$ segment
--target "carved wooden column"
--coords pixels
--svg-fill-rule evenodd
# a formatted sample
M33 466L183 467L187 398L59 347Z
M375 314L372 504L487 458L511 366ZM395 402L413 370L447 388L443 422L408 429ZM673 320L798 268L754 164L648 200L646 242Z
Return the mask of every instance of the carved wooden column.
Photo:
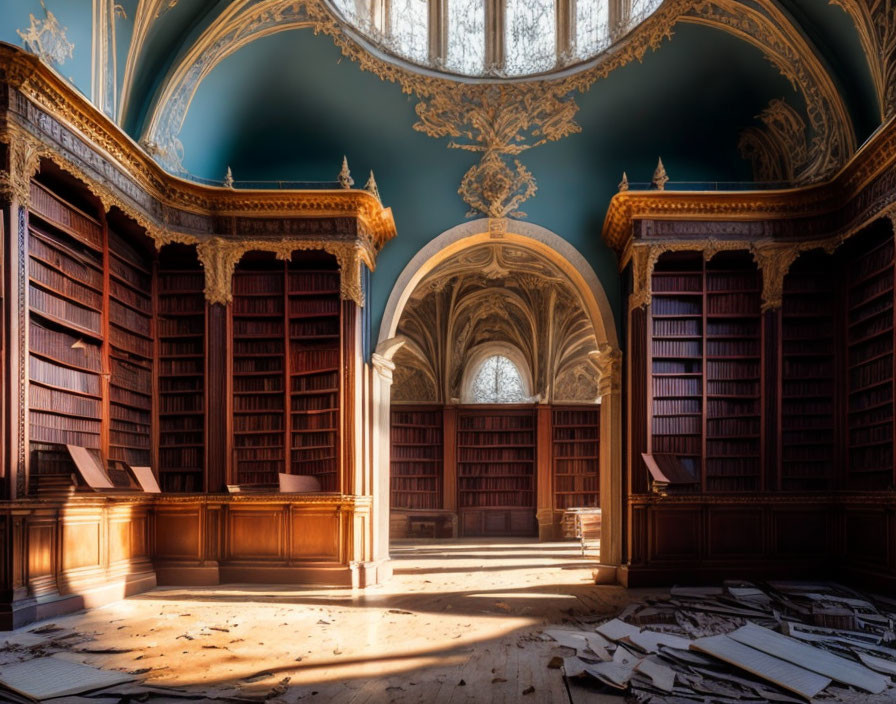
M29 453L28 448L27 400L28 394L28 287L27 283L28 211L31 178L38 168L40 157L40 145L31 137L18 131L7 134L8 140L3 159L0 163L0 203L2 210L4 238L3 247L3 290L5 307L4 326L5 347L4 351L3 388L16 391L4 395L3 422L3 444L5 449L0 476L5 476L6 481L0 482L5 489L5 497L13 499L27 495Z
M623 457L622 436L621 351L608 343L601 343L597 352L591 353L591 359L598 372L598 391L601 401L600 424L600 485L601 527L600 562L595 572L597 583L615 583L617 579L617 568L621 565L624 506L624 491L622 471Z
M552 444L552 410L549 404L538 404L536 422L537 431L536 492L536 516L538 527L538 537L540 541L551 541L557 539L554 516L553 499Z
M371 405L371 449L372 461L370 483L372 496L371 521L373 536L372 560L377 564L377 581L381 582L392 574L389 564L390 484L391 388L395 366L392 360L395 354L406 342L405 338L399 336L381 342L371 357L372 374Z

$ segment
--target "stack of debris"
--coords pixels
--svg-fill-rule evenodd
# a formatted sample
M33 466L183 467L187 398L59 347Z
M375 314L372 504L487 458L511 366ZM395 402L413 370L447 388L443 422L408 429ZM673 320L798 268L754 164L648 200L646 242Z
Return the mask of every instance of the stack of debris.
M150 668L140 669L127 672L97 668L76 661L84 654L90 655L122 653L128 650L91 646L92 636L49 624L27 631L0 635L0 702L27 703L47 701L53 704L107 704L136 701L145 702L166 702L195 700L229 702L236 704L247 704L264 702L286 690L284 685L270 693L258 696L234 696L223 693L199 693L180 688L160 686L138 681Z
M562 660L572 702L590 701L588 692L601 692L603 701L609 694L647 704L667 704L681 702L741 703L746 702L801 702L815 698L846 702L896 702L896 688L891 677L896 674L896 599L863 594L836 584L772 582L760 586L742 582L727 582L721 587L672 589L669 595L629 605L616 619L590 625L589 630L547 630L546 635L577 653Z

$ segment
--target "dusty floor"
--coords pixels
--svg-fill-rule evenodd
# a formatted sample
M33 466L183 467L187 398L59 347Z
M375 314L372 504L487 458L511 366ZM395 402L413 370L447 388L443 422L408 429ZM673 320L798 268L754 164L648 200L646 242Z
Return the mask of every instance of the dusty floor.
M64 656L96 667L145 672L140 676L146 683L183 687L221 695L262 695L274 702L335 702L353 704L384 702L568 702L560 671L546 668L552 654L565 652L538 635L547 624L586 624L614 613L642 594L591 583L593 556L582 558L575 543L540 543L521 540L479 541L404 542L393 545L394 577L385 586L353 591L234 585L203 588L162 588L92 611L54 619L55 625L93 636L91 641L73 644Z

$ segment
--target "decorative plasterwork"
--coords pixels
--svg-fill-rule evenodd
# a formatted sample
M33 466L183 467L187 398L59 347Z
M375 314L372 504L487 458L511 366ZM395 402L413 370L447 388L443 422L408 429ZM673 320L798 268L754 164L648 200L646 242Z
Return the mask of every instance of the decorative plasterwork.
M392 213L372 194L364 190L301 191L254 191L204 187L178 179L165 173L103 115L34 58L16 49L0 47L0 79L11 93L15 109L0 115L0 140L9 146L10 171L0 170L0 191L27 205L30 191L29 181L42 159L47 159L83 182L108 211L114 206L137 222L160 247L173 242L202 246L201 257L207 264L207 292L211 301L224 302L230 299L229 275L242 254L249 250L271 251L285 258L298 249L319 249L334 255L342 268L342 296L363 306L360 264L373 268L378 250L396 234Z
M810 160L795 177L802 182L820 179L841 165L855 150L850 118L834 85L814 51L770 0L747 4L736 0L668 0L644 23L585 68L564 76L533 81L463 81L408 68L378 55L377 50L364 44L331 13L322 0L237 1L231 4L201 35L167 78L141 141L159 162L174 173L182 169L183 147L178 138L191 101L201 81L219 62L253 40L288 29L307 28L330 35L345 55L382 79L398 83L403 91L418 97L416 129L435 138L449 138L449 147L478 153L480 160L465 173L458 192L475 214L496 218L523 215L519 207L538 190L533 174L517 159L524 151L581 131L574 119L578 109L574 96L618 67L643 58L648 49L656 49L680 20L721 28L755 45L803 94L813 134Z
M805 100L808 120L813 132L808 163L794 176L798 183L814 182L829 176L843 165L855 151L855 140L850 117L837 88L822 62L799 30L774 2L766 0L750 4L736 0L696 0L684 14L681 20L719 28L729 32L760 49L764 55L796 89L801 91Z
M880 116L882 121L896 113L896 2L892 0L830 0L831 4L839 6L851 16L857 29L868 63L879 104Z
M608 343L602 343L597 350L590 353L589 358L598 372L598 395L602 397L612 394L617 394L621 392L622 367L622 351Z
M810 159L810 149L807 141L806 124L797 110L781 99L775 99L770 102L768 106L757 118L763 123L763 127L749 127L741 133L738 146L741 155L752 162L754 180L760 182L793 182L798 174L806 167Z
M46 9L41 0L41 4L45 13L45 19L39 20L32 14L30 14L30 26L24 30L17 30L17 33L29 50L49 63L62 64L68 59L72 58L75 45L66 38L66 27L61 26L53 13Z
M597 375L588 355L598 349L594 329L572 285L558 269L540 256L518 246L494 242L465 249L436 267L414 290L397 328L407 342L395 355L396 367L392 401L450 403L460 398L470 364L500 348L514 350L513 358L529 381L533 395L547 402L562 401L593 402L597 396Z

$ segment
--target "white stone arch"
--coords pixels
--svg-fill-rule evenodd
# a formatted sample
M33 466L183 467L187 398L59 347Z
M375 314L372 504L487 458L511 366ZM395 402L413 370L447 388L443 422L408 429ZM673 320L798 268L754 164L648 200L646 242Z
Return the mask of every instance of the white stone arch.
M428 273L460 251L486 243L503 242L533 251L552 263L566 275L578 295L594 329L599 349L592 356L601 396L600 497L603 519L600 563L597 575L599 581L615 581L622 554L623 497L622 468L621 354L614 316L603 286L590 264L569 242L546 228L523 221L478 219L451 228L433 239L414 256L401 273L391 291L380 326L377 347L372 360L378 379L374 396L377 400L373 423L373 446L375 493L380 499L380 512L376 520L381 534L388 543L389 467L389 404L394 355L405 342L397 333L399 322L412 293Z
M590 264L569 242L546 228L524 221L506 220L506 231L501 231L500 241L533 250L553 263L569 278L574 289L580 293L585 310L594 327L598 344L607 343L618 349L619 343L613 313L603 286ZM433 239L414 256L399 276L388 299L379 330L378 344L397 335L398 323L412 293L421 280L438 265L462 250L481 244L495 241L495 234L489 230L489 219L478 219L451 228Z

